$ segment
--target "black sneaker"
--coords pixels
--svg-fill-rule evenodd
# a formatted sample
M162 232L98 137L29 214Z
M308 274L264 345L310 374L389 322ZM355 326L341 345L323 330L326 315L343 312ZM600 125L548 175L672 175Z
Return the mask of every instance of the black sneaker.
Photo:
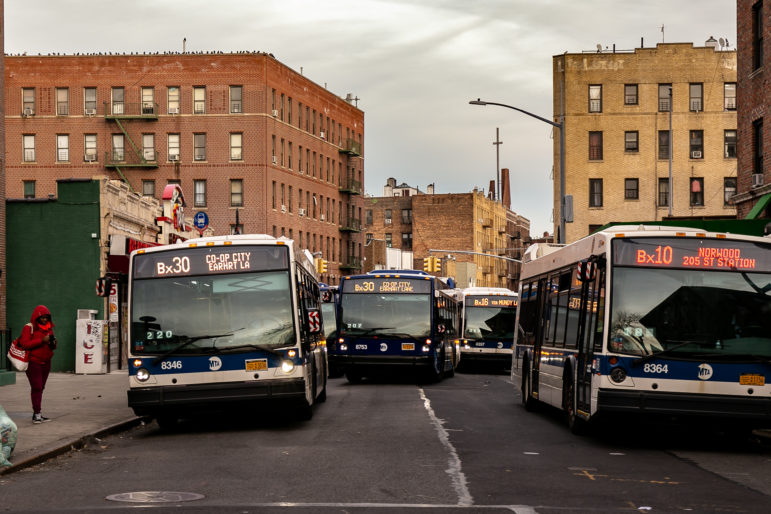
M40 413L34 413L32 419L32 423L35 424L39 424L41 423L50 421L50 419L49 418L44 416Z

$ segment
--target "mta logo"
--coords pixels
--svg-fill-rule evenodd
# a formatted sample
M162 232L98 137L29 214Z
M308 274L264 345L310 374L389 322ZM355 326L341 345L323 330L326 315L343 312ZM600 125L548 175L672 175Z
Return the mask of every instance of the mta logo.
M703 363L698 366L698 378L701 380L707 380L711 378L713 374L713 368L709 364Z
M222 366L222 362L220 358L215 356L213 356L209 358L209 368L212 372L213 371L219 370Z

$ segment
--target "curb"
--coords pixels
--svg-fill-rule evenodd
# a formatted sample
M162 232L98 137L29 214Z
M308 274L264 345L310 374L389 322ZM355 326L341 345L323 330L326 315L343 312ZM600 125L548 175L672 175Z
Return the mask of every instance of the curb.
M0 476L9 474L38 464L50 459L74 450L82 449L93 438L97 438L113 434L124 431L139 425L143 422L147 422L148 418L142 417L136 417L111 425L102 428L90 433L81 436L68 442L60 443L57 446L49 448L38 454L29 457L8 467L0 467Z

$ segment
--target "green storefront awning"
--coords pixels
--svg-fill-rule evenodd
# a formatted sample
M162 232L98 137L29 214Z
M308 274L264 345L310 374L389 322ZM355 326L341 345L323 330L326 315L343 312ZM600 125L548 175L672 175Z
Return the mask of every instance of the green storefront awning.
M758 219L763 211L771 202L771 192L761 197L760 198L753 208L747 215L744 219Z

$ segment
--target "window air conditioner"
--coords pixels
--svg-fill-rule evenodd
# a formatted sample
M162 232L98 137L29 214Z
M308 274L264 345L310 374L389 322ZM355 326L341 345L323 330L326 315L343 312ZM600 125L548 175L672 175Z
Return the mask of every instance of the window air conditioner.
M390 218L385 218L385 224L390 224L392 223L392 219Z
M175 162L173 161L179 161L180 156L178 155L180 154L170 154L168 157L169 161Z
M301 207L299 208L298 209L298 215L301 216L305 216L305 209Z
M286 213L287 212L287 208L286 205L281 205L281 211L282 213Z
M96 113L96 109L85 109L85 115L88 116L94 116Z
M171 114L179 114L179 108L177 107L171 107L168 109L168 113Z
M325 133L324 131L320 131L320 137L321 139L325 139Z
M274 117L278 117L279 112L277 111L279 110L273 109L272 112L272 116Z
M88 154L85 154L84 160L88 162L92 162L96 161L96 154L94 153L90 153L92 154L86 153Z
M275 156L272 156L272 164L275 165L277 164L277 156L273 155Z
M764 182L764 177L762 173L753 173L752 176L752 186L753 188L762 186Z
M23 116L30 116L34 115L34 111L30 107L26 107L23 112Z
M694 159L701 159L702 157L702 151L692 151L691 154L691 158Z
M321 214L320 216L320 220L323 221L325 221L326 217L325 219L325 214Z

